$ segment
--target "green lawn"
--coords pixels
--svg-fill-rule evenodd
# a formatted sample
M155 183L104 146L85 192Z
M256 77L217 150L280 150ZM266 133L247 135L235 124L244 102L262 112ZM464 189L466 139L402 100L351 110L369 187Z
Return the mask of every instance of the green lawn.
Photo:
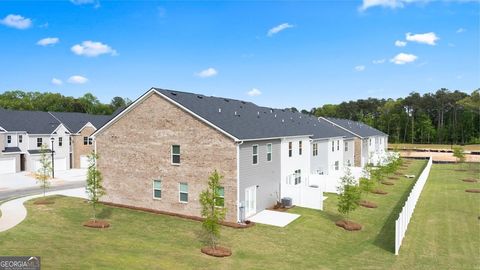
M448 144L407 144L409 143L399 144L389 143L388 146L390 148L394 148L396 147L400 150L405 148L407 149L411 149L415 148L420 149L443 149L447 150L452 149L452 145ZM457 145L453 145L453 147L460 147L467 151L479 151L480 149L480 144L473 144L471 145L462 145L464 146Z
M9 231L0 234L0 255L40 255L45 269L264 269L478 269L480 265L480 229L478 217L480 213L480 194L468 194L463 191L469 187L480 187L478 183L473 184L461 182L460 178L476 176L474 172L456 172L451 170L455 165L435 165L418 205L398 257L394 255L394 223L414 180L397 180L395 186L384 186L389 195L370 195L368 199L377 203L380 207L376 209L359 208L351 218L365 226L361 232L347 232L335 226L333 222L339 218L336 208L336 196L328 193L324 211L319 211L295 207L290 212L301 214L300 218L284 228L259 225L246 229L223 228L223 245L233 248L233 257L220 259L203 255L199 250L202 245L201 226L199 222L119 208L102 207L102 217L112 222L112 227L104 230L86 229L80 225L89 217L90 209L83 200L56 196L54 205L39 206L28 203L29 216L23 223ZM406 172L418 175L424 165L425 161L413 161Z

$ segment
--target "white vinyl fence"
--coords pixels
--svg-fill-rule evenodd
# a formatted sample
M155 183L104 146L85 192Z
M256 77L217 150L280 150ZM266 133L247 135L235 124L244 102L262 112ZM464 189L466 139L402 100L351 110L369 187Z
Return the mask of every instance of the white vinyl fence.
M310 184L310 178L304 175L301 176L301 181L297 184L295 184L295 174L287 177L286 181L283 182L281 186L281 197L288 197L292 199L292 203L295 205L307 208L323 210L323 190L319 186L314 184Z
M430 157L428 161L427 165L418 178L418 179L410 193L408 198L404 205L400 214L395 224L395 255L398 255L401 244L407 230L408 225L411 218L413 214L415 207L420 196L424 186L428 178L429 174L432 164L432 158Z

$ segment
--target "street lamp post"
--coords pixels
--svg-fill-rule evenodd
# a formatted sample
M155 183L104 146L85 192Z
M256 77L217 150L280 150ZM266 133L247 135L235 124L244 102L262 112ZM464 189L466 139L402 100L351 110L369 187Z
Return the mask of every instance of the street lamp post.
M52 178L54 178L54 142L55 138L53 137L51 137L51 150L52 166Z

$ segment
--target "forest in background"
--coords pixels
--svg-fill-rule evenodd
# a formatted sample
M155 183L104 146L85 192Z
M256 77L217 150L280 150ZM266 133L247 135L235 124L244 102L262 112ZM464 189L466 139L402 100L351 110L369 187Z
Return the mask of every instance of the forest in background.
M385 99L371 98L345 102L338 104L328 104L309 110L301 110L302 113L320 116L342 118L363 122L388 134L390 143L401 143L476 144L480 143L480 88L469 94L458 90L452 91L443 88L433 93L420 94L414 91L404 98L392 99ZM81 97L76 98L56 93L27 92L23 91L8 91L0 94L0 106L6 109L48 111L78 112L94 114L111 114L119 108L126 106L132 102L127 98L115 97L107 104L101 102L92 93L87 93ZM291 111L298 111L294 106Z

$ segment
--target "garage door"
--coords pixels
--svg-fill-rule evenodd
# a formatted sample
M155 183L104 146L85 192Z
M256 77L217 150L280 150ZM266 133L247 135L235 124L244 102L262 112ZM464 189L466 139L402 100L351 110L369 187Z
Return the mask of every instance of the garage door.
M0 174L7 174L14 173L16 172L15 163L15 158L10 158L6 159L0 159Z
M55 159L55 163L54 166L55 171L60 171L67 170L67 165L66 158L58 158L60 159ZM42 166L41 162L39 160L35 160L34 163L34 171L37 172Z
M55 171L62 171L67 170L67 165L66 158L57 158L59 159L55 159L55 163L54 166Z
M88 156L84 155L82 156L80 156L80 168L84 168L82 169L88 168L89 164L88 160Z

